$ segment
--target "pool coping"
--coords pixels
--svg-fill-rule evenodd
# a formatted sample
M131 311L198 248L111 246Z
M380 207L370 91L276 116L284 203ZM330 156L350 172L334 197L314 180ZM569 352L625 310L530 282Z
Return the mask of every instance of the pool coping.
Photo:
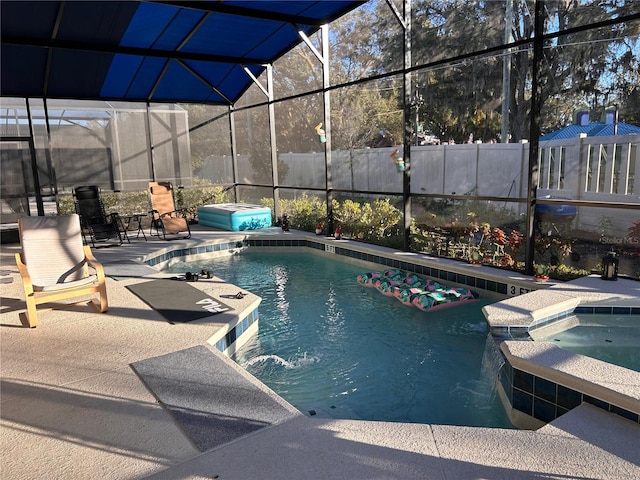
M593 405L607 412L614 413L635 423L640 423L640 373L595 359L561 349L551 342L537 342L517 340L505 340L500 343L500 349L505 357L506 362L500 374L500 388L507 411L514 424L526 428L535 428L555 420L574 408L584 403Z
M493 333L499 336L520 336L524 333L577 313L627 314L640 315L640 281L622 278L615 281L603 281L599 275L591 275L566 282L553 284L543 291L526 292L519 296L503 300L484 307L483 311Z
M502 340L500 347L509 364L501 374L502 393L512 409L512 420L516 424L527 424L529 419L517 420L520 416L517 410L534 419L547 422L559 417L582 402L590 403L609 412L613 412L635 422L640 423L640 373L579 354L566 351L551 342L531 341L530 335L541 329L553 328L554 324L579 314L640 315L640 282L622 278L615 281L604 281L597 274L550 286L547 290L531 292L482 307L493 334Z

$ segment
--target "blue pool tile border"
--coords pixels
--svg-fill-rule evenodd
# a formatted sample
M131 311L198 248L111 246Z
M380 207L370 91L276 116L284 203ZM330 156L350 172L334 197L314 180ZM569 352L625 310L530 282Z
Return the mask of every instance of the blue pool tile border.
M578 313L577 311L578 307L573 308L559 312L536 321L527 328L529 332L535 331L535 330L548 325L574 316Z
M225 334L225 336L216 342L215 347L218 351L224 353L227 349L233 345L238 338L252 325L259 320L259 314L258 309L255 309L239 321L230 331Z
M552 421L583 403L588 403L604 410L621 416L636 423L640 423L640 415L610 403L606 402L563 385L518 369L506 362L501 369L499 380L512 408L546 423Z
M168 251L156 256L145 259L144 263L150 266L154 267L174 258L185 257L191 255L201 254L224 251L233 250L246 246L246 242L236 241L204 245Z
M640 307L632 307L610 306L611 307L603 306L577 306L574 310L574 314L593 314L616 315L640 315Z
M508 285L502 282L492 281L470 275L466 273L459 273L453 272L443 269L435 268L406 261L374 254L340 246L334 246L334 253L337 255L373 263L385 268L399 269L441 280L445 282L452 282L483 290L494 292L504 295L508 295ZM323 251L326 251L327 245L324 243L302 239L292 246L305 247ZM266 247L279 246L278 241L265 239L266 240L260 240L248 239L249 246L257 246Z
M502 295L508 295L508 284L474 276L467 273L458 273L449 271L445 269L436 268L365 252L337 245L331 245L335 254L341 256L369 262L379 265L383 268L390 268L399 269L441 280L445 282L452 282L478 289L498 293ZM265 239L249 238L242 241L223 242L169 251L145 260L146 264L153 267L161 264L174 258L197 254L234 250L245 247L304 247L322 251L327 251L328 244L308 239Z
M593 315L597 314L604 315L640 315L640 307L608 306L586 306L576 306L575 308L563 311L538 320L527 328L528 332L530 332L558 321L578 315ZM502 332L498 330L495 332L492 330L493 335L499 336Z

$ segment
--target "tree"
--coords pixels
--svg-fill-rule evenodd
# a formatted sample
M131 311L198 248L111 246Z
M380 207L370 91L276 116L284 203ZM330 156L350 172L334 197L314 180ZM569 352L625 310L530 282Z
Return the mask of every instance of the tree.
M541 115L541 131L551 131L567 124L579 106L588 105L593 109L600 109L614 98L616 103L622 104L627 101L622 89L615 86L607 72L611 68L626 70L631 64L622 59L638 55L638 33L640 29L640 21L617 24L615 28L588 29L561 36L546 42L539 80L542 104ZM597 2L581 3L556 0L545 2L545 32L564 31L632 13L637 7L630 1L607 0ZM512 105L510 122L514 139L529 138L529 123L532 56L529 50L520 50L514 54L510 88ZM515 40L533 40L533 20L532 7L525 3L515 2L513 30ZM601 91L603 87L607 90L613 89L617 91L614 95L603 96Z
M417 0L412 3L412 65L434 65L414 73L414 85L418 85L425 100L418 114L428 127L446 140L449 136L461 142L474 133L474 138L487 139L498 135L501 121L503 60L510 54L511 62L509 87L511 139L515 141L529 137L533 61L531 43L527 43L515 50L482 56L483 50L503 44L505 35L505 2L487 1L468 2L459 0ZM638 61L640 54L638 43L639 20L635 20L602 29L587 29L558 37L547 42L539 78L542 104L542 130L549 131L566 124L578 107L586 104L597 110L615 102L631 119L636 117ZM585 2L550 0L545 3L545 33L563 31L618 17L638 15L638 3L633 1L609 0ZM378 13L380 27L369 30L377 37L378 47L383 53L381 62L389 62L391 58L403 58L403 33L393 28L393 23ZM534 30L534 2L513 2L511 34L515 42L532 42ZM467 58L471 52L479 52L475 57ZM373 65L370 70L381 71Z
M419 107L418 116L425 127L446 141L451 137L458 142L466 140L472 134L478 139L495 137L500 128L499 103L500 94L502 61L500 57L488 55L477 59L445 63L446 59L455 57L501 44L504 28L501 24L504 14L499 2L468 2L445 0L432 1L417 1L412 3L412 63L416 65L440 63L436 66L418 71L414 76L414 92L423 95L424 103ZM403 36L389 40L385 48L391 50L395 56L402 56Z

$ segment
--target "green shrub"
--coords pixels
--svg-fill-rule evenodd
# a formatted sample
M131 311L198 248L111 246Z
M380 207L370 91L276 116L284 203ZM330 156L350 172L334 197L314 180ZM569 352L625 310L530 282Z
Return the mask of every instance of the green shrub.
M341 225L345 236L357 240L361 240L369 243L396 248L402 248L402 229L399 223L402 218L402 212L390 204L390 199L375 199L371 202L364 201L358 202L348 199L341 204L337 200L333 200L333 208L335 219L334 223Z
M570 266L563 264L558 265L549 267L549 276L554 279L565 281L571 280L585 276L589 276L591 272L587 270Z
M340 225L343 231L343 235L347 236L354 239L360 239L363 235L362 225L360 221L363 214L361 203L348 199L341 204L335 198L332 203L332 208L334 216L334 220L335 226Z
M363 201L359 202L348 199L341 203L334 199L332 206L334 214L334 227L341 226L345 237L394 248L402 248L401 228L398 224L402 217L401 211L391 205L389 199L381 200L377 199L372 202ZM280 211L289 218L291 228L314 233L316 225L320 222L324 225L326 234L333 234L326 230L327 226L326 204L317 197L312 197L304 193L300 197L290 200L280 199ZM274 210L274 203L272 198L263 198L259 203ZM282 219L273 219L277 221Z
M280 212L288 216L291 227L299 230L313 232L318 222L326 223L326 204L317 197L311 197L304 192L301 196L295 199L280 199ZM274 203L273 198L263 198L260 203L264 206L269 207L274 213ZM273 219L277 221L280 219Z

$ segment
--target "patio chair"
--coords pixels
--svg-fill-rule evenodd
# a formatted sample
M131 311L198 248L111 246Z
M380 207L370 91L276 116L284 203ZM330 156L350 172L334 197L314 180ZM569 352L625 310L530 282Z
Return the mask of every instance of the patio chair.
M73 189L73 194L76 212L80 217L82 228L82 232L86 243L90 243L95 247L97 242L101 242L120 245L124 242L122 236L117 214L107 215L100 194L100 188L97 186L80 186Z
M148 191L151 207L150 213L151 217L150 235L162 236L166 241L177 237L174 236L186 232L181 238L189 239L191 235L186 209L177 209L175 205L174 190L171 182L149 182Z
M26 302L26 313L21 314L21 320L24 325L32 328L37 326L38 322L36 309L38 305L47 304L61 300L97 293L99 298L92 298L91 302L99 312L105 312L108 308L108 304L103 266L94 258L89 245L84 245L79 218L77 214L60 216L27 216L20 218L18 222L19 234L22 251L14 256L22 279ZM51 306L43 310L50 310L57 307Z

